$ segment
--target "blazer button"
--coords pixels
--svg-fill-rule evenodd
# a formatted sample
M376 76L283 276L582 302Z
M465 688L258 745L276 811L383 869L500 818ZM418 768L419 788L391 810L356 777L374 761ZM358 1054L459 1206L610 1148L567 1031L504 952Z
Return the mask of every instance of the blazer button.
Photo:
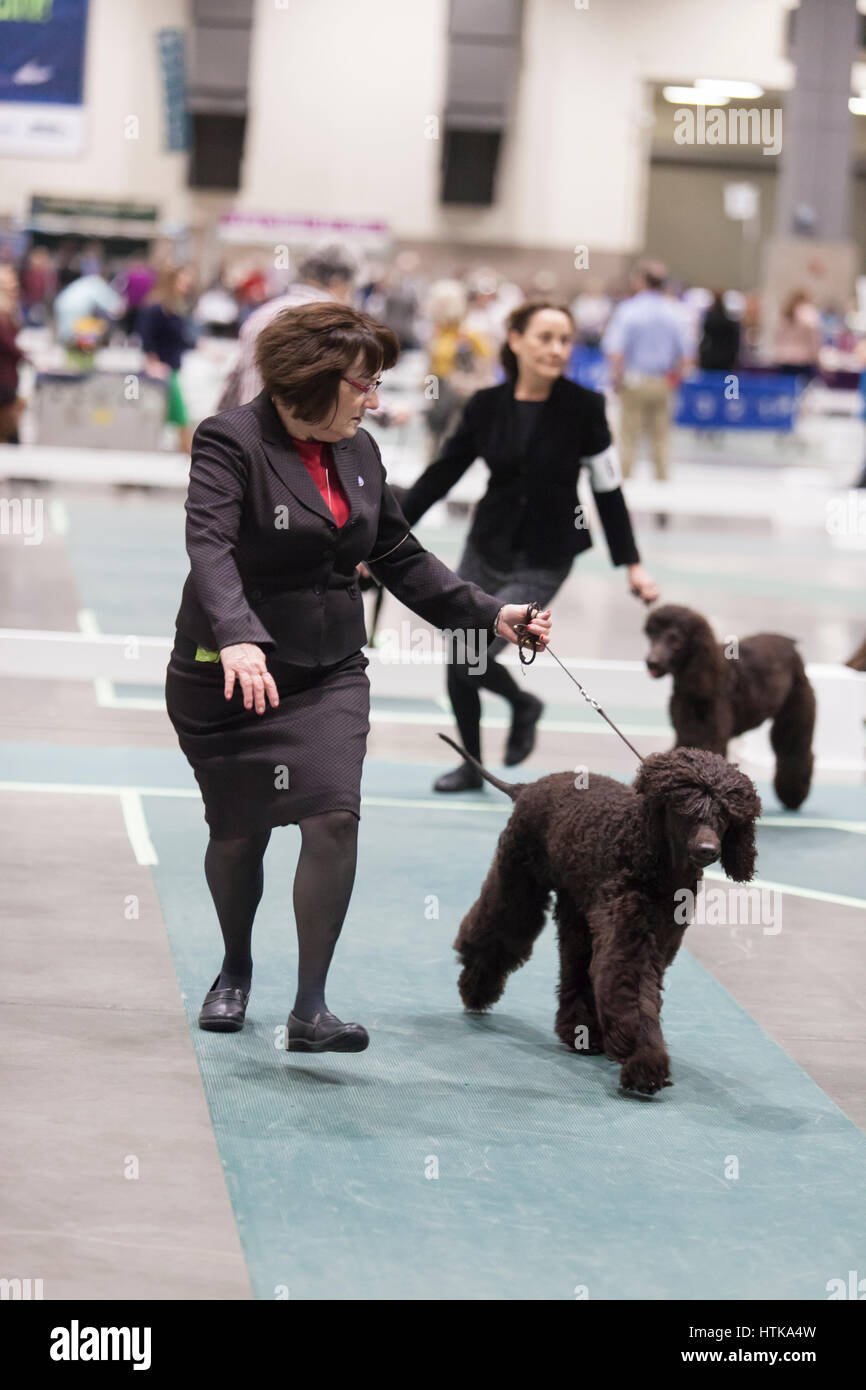
M321 551L321 559L328 559L333 558L334 552L332 548L327 548Z
M316 584L313 590L316 595L320 595L323 591L322 585Z
M262 597L262 591L259 589L252 589L250 592L251 597L257 600Z

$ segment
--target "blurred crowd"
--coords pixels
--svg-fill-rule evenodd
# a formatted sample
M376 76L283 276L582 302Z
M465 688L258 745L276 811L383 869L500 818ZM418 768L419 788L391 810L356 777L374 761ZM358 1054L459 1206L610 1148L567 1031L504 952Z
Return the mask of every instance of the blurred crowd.
M426 423L434 456L472 392L502 379L499 357L511 311L530 298L569 302L575 333L575 364L603 364L603 384L622 394L626 466L640 427L657 442L668 428L670 393L684 374L699 371L775 370L804 377L856 372L866 393L864 326L855 310L816 304L800 289L781 306L770 340L763 331L760 297L736 291L681 285L658 266L642 266L627 282L606 284L589 278L577 297L561 293L555 273L542 269L518 284L487 266L455 265L453 275L435 279L425 272L418 253L405 249L388 260L360 259L346 245L321 244L299 258L291 271L276 270L256 253L239 253L204 284L196 266L152 261L141 255L111 257L97 241L78 247L33 245L19 262L0 258L0 442L15 442L21 406L17 379L24 354L18 340L22 328L46 329L62 352L66 371L84 373L94 370L97 352L108 343L139 348L145 373L166 383L166 421L178 428L181 447L189 449L191 429L180 381L182 358L203 337L236 339L219 409L251 399L259 388L253 357L255 336L280 308L321 298L342 300L370 313L394 330L404 351L422 355L435 389L425 391ZM403 418L385 399L380 422ZM664 448L656 448L656 473L666 477Z

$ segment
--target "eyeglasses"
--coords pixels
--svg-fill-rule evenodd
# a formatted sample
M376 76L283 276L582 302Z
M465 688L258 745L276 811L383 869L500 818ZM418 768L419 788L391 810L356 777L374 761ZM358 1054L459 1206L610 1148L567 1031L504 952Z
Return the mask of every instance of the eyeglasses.
M341 379L353 386L355 390L362 394L365 398L368 397L377 391L381 385L382 378L377 378L374 382L369 385L365 385L362 383L352 379L343 377Z

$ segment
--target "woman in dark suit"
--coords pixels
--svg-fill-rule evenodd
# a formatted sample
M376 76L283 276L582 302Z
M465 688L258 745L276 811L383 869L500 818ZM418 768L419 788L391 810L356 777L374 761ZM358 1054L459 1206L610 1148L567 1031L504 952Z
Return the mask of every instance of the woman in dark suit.
M439 456L414 483L402 500L403 515L412 526L434 502L443 498L478 457L490 468L489 488L477 507L457 573L507 603L526 593L534 594L541 605L549 602L569 575L575 556L593 544L576 490L581 469L587 468L612 562L626 567L631 592L647 602L659 596L657 586L641 564L621 486L621 473L606 420L604 396L571 382L563 374L574 344L575 326L568 308L541 299L518 306L507 320L507 339L501 357L507 380L503 384L478 391L468 400L459 424ZM450 662L447 672L447 687L464 747L480 760L480 686L502 696L512 706L512 722L503 760L510 766L522 762L532 750L543 703L520 688L506 668L491 658L505 646L496 640L488 647L485 671L473 673L465 663ZM436 791L455 792L481 786L481 776L465 762L433 783Z
M285 1034L288 1050L362 1051L370 1039L360 1024L340 1022L325 1006L325 979L351 895L355 874L361 774L369 723L366 632L356 567L363 560L377 579L422 618L441 628L466 632L482 630L514 642L528 603L504 603L456 575L418 543L391 491L376 443L361 426L365 410L377 407L378 373L394 364L399 352L394 334L365 314L334 302L284 310L259 335L256 357L265 387L254 401L203 421L193 439L185 538L192 568L183 590L166 682L167 711L202 792L210 832L204 868L224 938L224 963L204 1001L198 1023L206 1030L237 1031L243 1024L252 975L251 932L263 885L263 857L273 826L298 823L303 839L292 893L299 943L298 990ZM543 646L550 628L549 614L539 614L531 626Z

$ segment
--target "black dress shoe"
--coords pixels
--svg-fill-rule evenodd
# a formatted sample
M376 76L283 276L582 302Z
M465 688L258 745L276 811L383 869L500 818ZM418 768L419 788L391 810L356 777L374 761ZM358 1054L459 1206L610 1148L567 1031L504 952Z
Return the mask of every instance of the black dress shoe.
M457 792L472 789L477 789L483 787L483 777L469 764L464 762L456 769L439 777L433 784L433 790L441 792Z
M240 988L218 988L219 975L205 997L198 1019L199 1027L206 1031L228 1032L239 1031L243 1027L249 995L249 988L245 991Z
M515 710L505 750L504 763L509 766L518 764L527 758L535 746L537 725L544 708L543 702L535 696L527 694L525 703L521 703Z
M361 1025L353 1022L344 1023L327 1010L315 1014L312 1021L305 1021L290 1013L286 1029L285 1048L290 1051L319 1052L323 1051L358 1052L365 1050L369 1043L369 1035Z

